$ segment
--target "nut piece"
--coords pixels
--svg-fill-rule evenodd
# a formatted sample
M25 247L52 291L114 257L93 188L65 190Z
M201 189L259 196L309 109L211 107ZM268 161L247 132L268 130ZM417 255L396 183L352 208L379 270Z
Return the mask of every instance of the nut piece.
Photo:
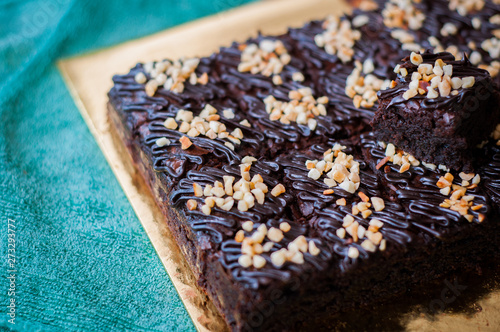
M378 197L372 197L371 200L374 210L378 212L383 210L385 208L385 204L383 199Z
M365 219L369 217L372 213L372 211L370 210L364 210L366 211L362 211L362 217Z
M358 192L358 196L360 197L363 202L368 202L370 200L368 196L364 193L362 192Z
M193 187L194 195L197 197L202 197L203 195L203 190L201 186L197 183L193 183Z
M370 252L374 252L376 251L376 247L370 240L366 240L362 242L361 245L365 250Z
M282 184L278 184L272 189L271 194L275 197L277 197L282 194L285 193L286 189L285 188Z
M146 93L149 97L153 97L157 90L158 86L158 82L155 80L150 80L152 81L147 82L145 86L145 91Z
M463 85L462 83L462 88L470 88L474 85L475 81L475 78L472 76L468 77L463 77L462 79Z
M187 208L192 211L196 209L198 204L196 200L192 199L189 199L186 204Z
M252 258L248 255L244 254L245 255L241 255L238 259L238 262L242 267L246 268L250 267L253 263L253 262Z
M336 235L340 238L342 239L345 238L346 232L344 228L340 228L336 230Z
M165 137L162 137L160 138L155 142L158 147L169 146L171 143L171 141Z
M206 204L202 206L202 212L206 215L210 215L211 213L211 208L207 205Z
M286 261L286 249L280 249L280 250L275 252L271 254L271 261L275 267L281 267Z
M243 241L245 237L244 232L243 230L239 230L236 234L235 237L235 241L240 243L243 242Z
M188 149L193 143L191 141L187 136L182 136L179 140L181 143L181 148L184 150Z
M357 248L353 247L349 247L348 252L348 254L347 254L349 258L355 259L359 257L359 252Z
M147 79L144 73L142 72L138 72L135 76L134 78L135 80L138 84L142 84L146 83Z
M320 252L320 250L316 245L314 241L309 241L309 253L314 256L317 256Z
M173 118L170 117L165 120L164 125L167 129L170 129L174 130L178 127L177 123L174 118Z
M253 266L258 269L263 268L265 266L266 262L265 258L259 255L255 255L254 257L253 255Z
M423 62L423 59L421 55L417 53L413 52L412 52L410 56L410 59L411 63L418 66L419 65Z
M251 221L246 221L242 223L242 226L243 230L248 231L246 232L251 232L253 229L253 222Z
M272 241L277 243L281 241L282 240L284 236L282 231L279 229L272 227L268 230L267 235L267 237Z
M285 232L285 233L289 231L291 228L290 224L286 222L281 222L283 223L280 223L279 227L281 231Z
M298 82L303 82L305 79L304 75L300 72L294 72L292 75L292 80Z

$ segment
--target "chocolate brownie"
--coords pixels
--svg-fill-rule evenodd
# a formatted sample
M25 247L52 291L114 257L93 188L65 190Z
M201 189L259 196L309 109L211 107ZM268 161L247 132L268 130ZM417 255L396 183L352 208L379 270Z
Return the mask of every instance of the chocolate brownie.
M428 39L443 23L443 17L466 26L473 17L480 17L483 33L462 32L450 35L434 47L454 46L460 51L469 50L463 35L473 34L478 45L491 38L496 25L487 21L500 7L490 2L464 16L443 1L391 1L377 6L365 3L351 15L312 22L279 36L259 36L199 59L167 60L137 65L127 74L114 76L108 106L111 123L127 146L136 166L149 185L165 218L200 285L217 307L232 330L295 330L324 312L330 314L395 298L405 290L463 270L474 270L481 261L498 253L500 149L491 137L480 151L481 165L476 165L474 173L447 171L423 162L388 142L378 142L369 125L378 104L376 94L396 78L392 68L415 47L430 47ZM495 61L487 56L488 51L476 48L495 80ZM402 22L393 19L394 12L402 14Z
M421 160L438 165L442 164L457 170L473 171L472 160L478 145L487 140L500 120L500 93L494 84L488 71L473 66L467 58L456 62L453 55L445 52L436 54L427 52L421 55L417 52L404 59L404 63L396 68L398 75L391 88L379 92L379 105L371 124L378 139L382 141L391 142Z

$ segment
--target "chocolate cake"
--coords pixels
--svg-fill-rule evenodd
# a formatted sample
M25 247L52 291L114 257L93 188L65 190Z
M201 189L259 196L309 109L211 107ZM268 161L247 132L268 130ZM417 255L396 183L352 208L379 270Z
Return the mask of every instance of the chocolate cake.
M466 57L462 60L456 61L453 55L447 52L435 54L429 52L422 55L415 53L404 59L404 63L396 68L398 75L393 87L379 92L379 107L371 123L378 140L393 143L422 161L439 165L445 165L456 170L473 171L472 162L477 146L486 141L500 119L500 95L493 83L488 71L474 67Z
M393 299L406 290L466 270L472 270L499 251L500 185L500 129L494 130L470 164L474 171L460 172L420 160L391 141L379 141L369 126L378 105L377 92L391 86L396 65L412 52L447 51L457 58L465 52L474 64L489 71L494 89L498 92L498 36L500 3L496 2L426 1L393 0L379 3L362 1L351 15L312 22L279 36L258 36L240 44L235 43L208 57L161 61L136 65L128 74L113 76L114 86L109 93L109 116L117 132L126 144L137 168L147 181L168 224L200 285L219 310L232 330L294 330L323 313L332 314Z

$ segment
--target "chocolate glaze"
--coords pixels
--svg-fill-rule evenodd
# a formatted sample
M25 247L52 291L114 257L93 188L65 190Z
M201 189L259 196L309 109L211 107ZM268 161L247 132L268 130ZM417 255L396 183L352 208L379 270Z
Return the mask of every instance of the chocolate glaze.
M322 195L326 187L321 180L309 179L304 163L306 159L321 159L323 152L337 142L347 146L346 152L360 162L361 191L368 195L385 198L385 209L372 215L385 223L381 231L388 243L383 257L399 256L438 241L457 241L475 230L498 222L500 198L500 151L492 141L483 149L482 166L477 168L483 180L477 188L471 191L477 204L485 204L481 210L473 212L475 219L471 224L456 212L438 206L444 199L435 184L442 173L419 166L401 174L393 164L379 170L374 167L385 155L368 126L376 107L369 109L357 109L345 94L345 80L354 68L353 62L342 64L335 55L328 54L314 43L314 35L323 32L320 21L313 21L298 29L290 29L286 34L275 37L259 36L247 42L257 42L265 38L280 38L292 57L291 63L285 66L281 75L285 84L274 86L270 78L236 71L240 60L240 52L236 43L210 56L201 58L196 74L208 73L208 85L192 85L186 81L184 93L176 94L160 87L154 97L146 96L143 85L134 82L134 76L144 68L140 63L127 74L113 76L114 86L109 93L110 103L119 115L134 141L148 158L154 171L162 173L165 185L169 189L167 205L172 205L195 236L196 245L204 249L204 256L211 261L218 260L224 270L245 288L263 292L272 285L285 284L296 276L307 275L310 279L324 271L330 276L354 270L363 261L375 263L381 253L370 254L357 243L336 237L335 231L341 226L343 218L361 198L336 187L334 195ZM265 205L257 204L247 212L241 212L234 208L226 212L214 207L210 216L206 216L198 209L190 212L185 206L187 199L195 199L192 187L193 181L203 185L210 184L228 174L240 178L238 164L243 156L253 155L260 160L251 167L251 175L261 174L269 188L283 182L288 192L276 198L267 193ZM241 253L240 244L234 241L234 236L245 219L275 227L282 221L288 221L292 227L283 241L273 247L271 253L285 246L300 234L315 242L322 252L317 256L304 254L305 263L301 265L287 263L281 268L274 267L266 254L267 265L262 269L242 268L237 261ZM226 108L234 109L235 119L220 119L230 131L239 127L245 134L241 144L233 151L224 145L224 140L201 137L191 138L194 147L183 151L178 140L181 135L178 131L166 129L162 122L168 117L174 117L178 109L188 109L197 115L208 102L220 111ZM375 64L375 76L394 79L393 67L410 52L401 50L401 43L390 37L390 29L385 27L379 10L367 13L355 10L353 15L366 14L371 22L359 28L363 36L356 42L354 59L362 61L371 57ZM270 121L263 102L265 96L272 95L281 100L288 100L288 91L301 87L312 87L315 97L328 96L327 116L318 116L318 127L312 132L307 126ZM428 48L427 38L439 31L444 21L453 20L463 25L460 35L443 38L442 45L456 45L465 50L468 41L473 40L478 44L491 37L492 26L484 22L480 32L470 30L470 20L448 10L446 3L439 1L424 1L421 5L434 10L427 17L423 28L413 33L418 43ZM487 18L500 8L489 3L476 17ZM356 246L361 254L356 260L347 257L348 246ZM295 82L290 78L297 70L304 74L305 82ZM172 141L170 146L159 147L155 143L162 136ZM380 93L386 96L396 96L401 90L397 88ZM464 67L453 74L468 76L471 69ZM335 200L346 197L347 206L337 206ZM481 225L477 221L478 212L488 217ZM366 227L369 222L358 215L355 220ZM239 124L244 118L250 122L251 129ZM446 107L450 101L439 101ZM353 16L346 16L342 19L352 20ZM433 103L425 100L424 107ZM458 67L467 63L457 62ZM487 61L488 55L481 52Z

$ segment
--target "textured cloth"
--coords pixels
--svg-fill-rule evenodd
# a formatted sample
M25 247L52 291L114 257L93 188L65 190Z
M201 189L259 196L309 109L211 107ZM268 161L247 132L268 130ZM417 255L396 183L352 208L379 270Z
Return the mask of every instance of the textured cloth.
M0 287L0 330L31 331L122 331L193 331L194 327L167 274L112 172L75 106L55 66L55 59L64 56L78 54L142 36L244 3L249 0L165 0L161 1L119 0L100 1L44 0L35 1L5 0L0 2L0 217L2 228L0 235L3 275L7 277L8 219L15 220L16 325L9 324L5 309L11 298L6 294L10 282L3 276Z

